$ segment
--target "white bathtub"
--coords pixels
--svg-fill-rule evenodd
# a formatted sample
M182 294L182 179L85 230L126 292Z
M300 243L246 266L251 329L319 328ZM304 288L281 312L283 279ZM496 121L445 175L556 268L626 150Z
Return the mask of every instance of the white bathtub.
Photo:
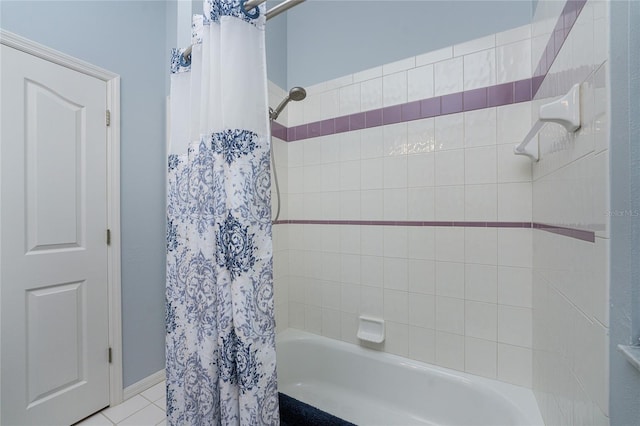
M457 425L472 426L544 425L532 391L528 389L460 372L423 363L288 328L277 336L277 354L279 391L358 425Z

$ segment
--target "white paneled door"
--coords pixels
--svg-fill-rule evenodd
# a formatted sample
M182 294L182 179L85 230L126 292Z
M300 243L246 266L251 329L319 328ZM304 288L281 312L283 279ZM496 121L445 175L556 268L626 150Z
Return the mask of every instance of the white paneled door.
M107 260L107 130L105 121L107 88L104 81L2 45L1 56L0 235L0 305L1 425L69 425L109 405L109 364L108 353L109 329Z

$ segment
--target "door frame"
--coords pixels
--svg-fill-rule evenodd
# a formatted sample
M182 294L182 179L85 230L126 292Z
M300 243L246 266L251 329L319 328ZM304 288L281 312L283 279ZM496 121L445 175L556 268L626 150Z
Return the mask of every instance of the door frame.
M107 226L110 231L111 239L107 249L108 275L109 346L111 350L111 362L109 366L109 394L111 407L123 401L122 328L121 301L121 244L120 221L120 76L114 73L27 39L23 37L0 28L0 44L7 46L31 55L101 80L105 82L107 87L107 108L110 112L110 123L107 130Z

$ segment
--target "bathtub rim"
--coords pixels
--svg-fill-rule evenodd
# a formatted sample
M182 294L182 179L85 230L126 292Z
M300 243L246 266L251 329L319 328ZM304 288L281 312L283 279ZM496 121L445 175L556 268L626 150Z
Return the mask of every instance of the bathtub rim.
M488 391L492 394L496 394L519 412L528 425L545 425L532 389L484 377L461 371L451 369L370 348L292 328L288 328L276 334L276 350L280 342L315 341L346 352L387 363L403 368L409 368L448 379L463 383L480 391Z

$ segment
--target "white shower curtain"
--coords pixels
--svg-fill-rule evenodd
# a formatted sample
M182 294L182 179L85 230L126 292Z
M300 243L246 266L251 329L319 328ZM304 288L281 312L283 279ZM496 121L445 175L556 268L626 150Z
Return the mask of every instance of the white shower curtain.
M246 13L239 0L206 0L203 16L194 16L191 63L183 58L184 49L176 49L172 54L170 108L170 142L168 162L166 329L167 420L170 425L278 425L279 419L275 356L275 331L272 282L272 259L268 114L264 32L265 21L264 6Z

